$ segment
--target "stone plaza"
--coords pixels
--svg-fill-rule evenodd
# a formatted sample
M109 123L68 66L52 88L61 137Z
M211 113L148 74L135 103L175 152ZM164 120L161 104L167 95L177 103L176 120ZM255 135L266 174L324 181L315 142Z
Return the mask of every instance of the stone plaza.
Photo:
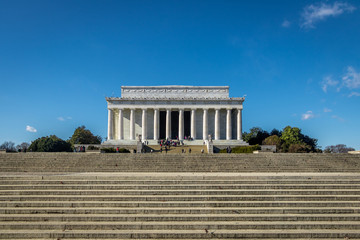
M199 146L210 140L214 142L214 145L248 145L242 139L242 114L244 97L229 97L229 86L121 86L121 97L110 97L106 98L108 105L108 136L105 145L134 145L140 139L151 144L156 144L161 139L192 140L185 143Z

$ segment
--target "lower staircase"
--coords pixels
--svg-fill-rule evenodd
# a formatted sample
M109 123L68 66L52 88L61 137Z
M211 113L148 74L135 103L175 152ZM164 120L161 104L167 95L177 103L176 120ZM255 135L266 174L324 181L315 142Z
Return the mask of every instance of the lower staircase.
M360 239L360 173L353 172L333 173L299 173L275 172L271 173L177 172L153 172L63 173L45 172L41 173L3 172L0 176L0 239L121 239L299 239Z

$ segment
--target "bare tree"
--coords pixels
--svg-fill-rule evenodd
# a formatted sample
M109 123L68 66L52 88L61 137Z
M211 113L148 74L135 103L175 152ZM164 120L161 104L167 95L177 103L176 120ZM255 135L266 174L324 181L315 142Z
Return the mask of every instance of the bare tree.
M324 151L326 153L348 153L350 151L354 151L355 149L351 147L348 147L344 144L337 144L339 145L335 145L327 146Z
M23 151L26 151L30 145L29 143L25 142L21 143L21 144L16 146L16 149Z
M7 152L16 151L15 147L15 143L10 141L5 141L1 146L0 144L0 149L5 149Z

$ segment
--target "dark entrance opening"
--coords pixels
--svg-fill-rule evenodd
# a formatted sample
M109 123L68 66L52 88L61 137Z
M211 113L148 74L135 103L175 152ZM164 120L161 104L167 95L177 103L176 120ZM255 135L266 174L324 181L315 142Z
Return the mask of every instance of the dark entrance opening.
M185 137L189 137L191 133L190 126L191 116L191 112L189 111L185 111L184 114L184 137L187 136Z
M166 137L166 111L160 111L160 136L159 134L160 139L165 139Z
M171 139L176 139L178 137L179 127L179 112L177 111L172 111L171 114Z

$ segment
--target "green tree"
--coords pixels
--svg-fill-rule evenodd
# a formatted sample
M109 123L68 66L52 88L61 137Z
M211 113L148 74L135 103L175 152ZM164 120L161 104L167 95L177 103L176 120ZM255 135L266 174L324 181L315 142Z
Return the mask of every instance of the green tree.
M76 144L100 144L102 139L100 136L94 136L93 133L84 126L79 126L81 127L76 128L72 136L72 137L67 141L73 145Z
M301 133L301 129L294 127L288 126L283 129L280 139L281 139L283 143L282 142L281 148L283 152L289 152L291 149L291 152L296 152L297 149L298 151L299 152L304 152L306 149L306 152L313 152L317 151L317 139L315 139ZM299 145L294 145L290 150L290 146L294 144L298 144Z
M48 136L39 138L32 142L29 148L28 149L34 152L68 152L72 151L72 149L71 144L61 139L54 135L53 135Z
M250 133L246 133L246 131L243 135L243 140L250 144L250 145L254 145L258 144L261 145L264 139L270 136L268 132L266 131L265 131L259 127L254 127L250 129Z
M270 136L263 140L262 144L265 145L276 145L277 152L278 151L280 150L282 141L281 141L280 137L276 135L271 135L273 136Z
M292 145L291 143L288 149L288 152L293 153L306 153L311 151L311 147L308 145L304 143L293 143Z
M279 130L274 128L270 133L270 136L277 135L275 136L281 137L282 132Z

